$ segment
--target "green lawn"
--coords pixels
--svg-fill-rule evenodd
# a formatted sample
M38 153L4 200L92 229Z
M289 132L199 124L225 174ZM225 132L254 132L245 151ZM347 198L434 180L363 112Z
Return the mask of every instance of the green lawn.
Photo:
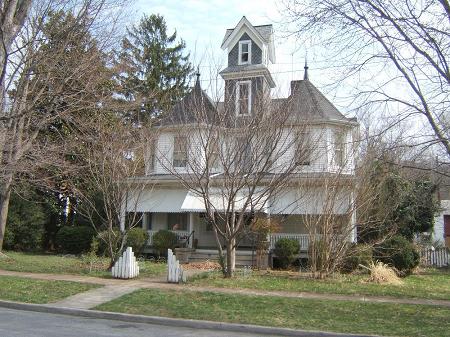
M62 281L37 280L17 277L4 276L0 276L0 299L14 301L32 303L45 303L54 302L75 294L99 287L101 285Z
M0 269L14 271L45 273L70 274L95 276L102 277L111 277L111 273L105 270L94 270L90 271L88 266L78 257L44 254L33 254L14 252L4 252L8 258L0 257ZM166 263L156 263L148 261L140 261L140 277L152 277L164 274L166 269ZM100 265L105 269L108 265L108 261L105 257Z
M99 310L148 315L227 322L242 323L312 330L324 330L337 332L375 334L390 336L450 336L450 308L429 306L340 301L303 299L262 296L232 295L207 292L203 293L184 291L167 291L148 289L142 289L97 307Z
M245 277L239 276L229 279L225 279L218 273L212 272L201 274L191 280L189 284L197 286L207 286L233 288L247 288L263 290L275 290L297 292L312 292L357 295L388 296L403 298L401 297L417 298L450 300L450 271L428 270L418 275L412 275L403 279L404 284L400 285L383 285L364 282L366 275L341 275L337 277L321 280L317 280L302 276L297 273L285 274L262 273L255 272L250 276Z

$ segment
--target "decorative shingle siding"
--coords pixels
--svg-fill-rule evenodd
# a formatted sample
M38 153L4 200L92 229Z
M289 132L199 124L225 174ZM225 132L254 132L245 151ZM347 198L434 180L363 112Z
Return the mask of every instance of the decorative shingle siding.
M247 33L244 33L239 40L240 41L250 40L252 41L251 46L251 64L261 64L262 62L262 51L255 42L251 39ZM228 66L234 66L238 65L239 49L239 42L237 42L228 55Z

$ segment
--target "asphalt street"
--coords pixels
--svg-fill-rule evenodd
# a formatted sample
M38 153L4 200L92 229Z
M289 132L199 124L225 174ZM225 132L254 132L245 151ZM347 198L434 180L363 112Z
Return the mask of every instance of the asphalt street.
M237 336L248 337L255 337L260 335L235 332L221 331L175 327L138 323L133 323L101 319L96 319L54 314L0 308L0 337L107 337L125 336L138 337L210 337L233 337Z

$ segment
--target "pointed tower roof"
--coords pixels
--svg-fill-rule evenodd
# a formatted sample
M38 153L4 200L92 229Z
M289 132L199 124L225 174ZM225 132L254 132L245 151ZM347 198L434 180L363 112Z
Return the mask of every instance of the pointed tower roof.
M163 120L161 124L164 125L175 125L193 123L199 122L199 119L203 121L211 121L216 114L216 109L214 104L210 97L202 90L200 82L200 73L198 68L197 68L195 85L187 95L180 101L175 104Z
M305 80L291 81L291 95L285 100L286 108L290 110L291 114L293 120L329 121L344 122L356 122L356 120L352 118L347 118L308 80L306 63L305 66Z

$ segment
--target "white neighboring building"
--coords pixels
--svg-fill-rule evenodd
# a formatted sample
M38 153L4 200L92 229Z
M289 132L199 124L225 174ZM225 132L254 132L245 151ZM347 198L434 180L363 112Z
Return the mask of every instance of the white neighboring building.
M439 195L438 194L440 203L441 211L435 218L435 222L433 232L433 240L439 242L447 247L450 247L450 188L447 186L440 188Z
M157 231L163 229L173 230L180 238L189 237L194 231L196 251L212 251L217 248L213 230L205 221L205 207L192 192L185 188L177 177L170 173L174 170L180 174L186 173L187 168L186 161L195 154L202 158L202 149L198 147L196 129L180 137L180 125L184 131L194 115L185 109L190 106L189 102L199 100L205 105L201 108L211 114L217 113L218 109L227 109L226 104L236 104L237 112L240 99L245 99L248 104L248 114L261 91L270 95L270 91L275 85L268 67L275 62L275 56L272 25L253 26L244 16L235 28L227 30L221 47L228 52L228 66L220 73L225 82L225 103L214 104L202 89L198 77L194 88L184 99L173 108L169 122L164 122L158 128L158 139L150 144L145 176L134 178L153 186L142 192L138 199L127 203L126 212L138 212L142 214L142 227L148 230L151 236ZM333 105L309 80L306 65L304 80L292 81L290 96L284 99L277 99L275 104L284 104L295 119L307 120L309 125L308 134L321 140L315 143L314 154L309 161L304 163L293 179L307 178L316 183L315 188L307 190L301 187L288 189L274 200L267 200L266 211L267 215L276 215L281 221L281 231L270 238L272 247L276 240L283 237L297 238L302 244L302 249L306 252L308 241L308 233L304 221L304 215L317 215L323 213L325 188L322 183L325 176L338 172L344 174L351 180L354 174L353 137L358 127L356 119L344 117ZM341 204L336 206L333 212L337 219L354 222L355 216L347 212L353 200L353 194L350 188L340 195ZM238 248L249 251L250 244L244 240ZM290 149L285 156L295 156L296 149ZM283 158L279 158L279 162L273 164L281 167ZM350 240L356 240L356 232L352 233ZM300 203L298 195L306 196ZM217 168L218 180L220 177L220 168ZM192 239L188 245L193 246Z

